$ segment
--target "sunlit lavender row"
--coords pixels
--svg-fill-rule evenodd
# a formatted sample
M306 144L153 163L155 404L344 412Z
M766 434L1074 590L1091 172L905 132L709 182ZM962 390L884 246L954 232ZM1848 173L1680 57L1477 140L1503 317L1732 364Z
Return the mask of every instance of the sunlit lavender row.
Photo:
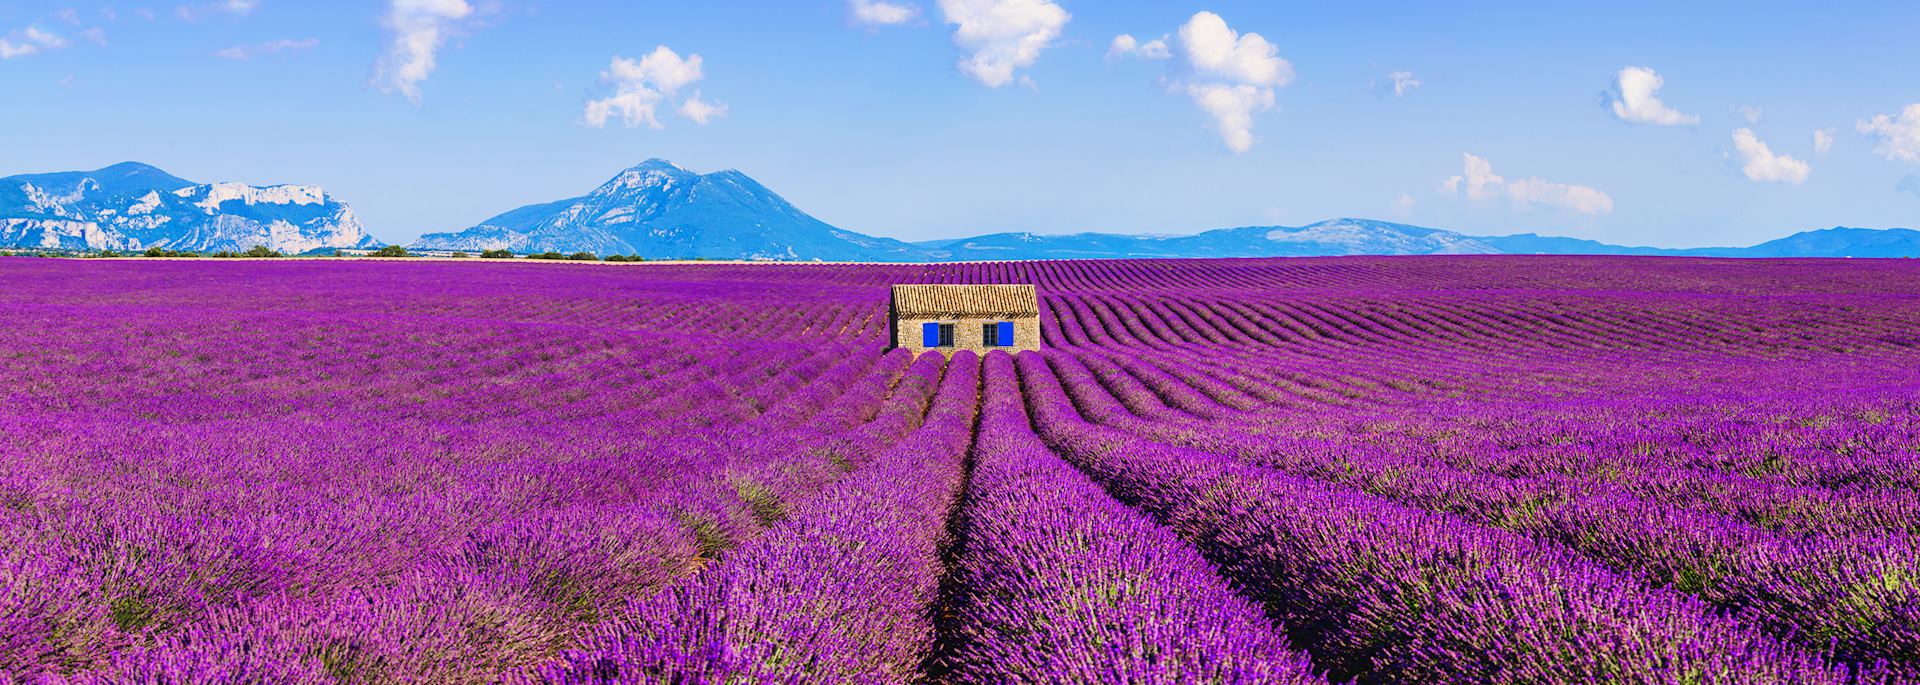
M518 263L0 261L0 682L383 682L1862 683L1920 682L1920 266L1900 261L1443 257L876 265L585 265ZM918 355L890 346L890 284L1035 284L1039 350Z

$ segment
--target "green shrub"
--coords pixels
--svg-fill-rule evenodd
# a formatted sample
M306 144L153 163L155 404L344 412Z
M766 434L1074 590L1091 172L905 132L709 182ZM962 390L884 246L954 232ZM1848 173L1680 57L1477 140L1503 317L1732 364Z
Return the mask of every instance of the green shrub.
M398 245L388 245L370 254L369 256L376 257L408 257L412 256L406 248Z
M599 261L599 257L595 253L582 251L571 254L566 257L567 260L580 261Z
M472 257L467 252L461 251L456 251L451 253L450 258L459 259L463 259Z
M561 260L567 257L559 252L551 251L541 253L534 253L528 254L526 258L530 259L553 260Z
M511 259L515 256L512 251L504 249L496 249L492 250L483 250L479 256L483 259Z
M275 258L284 257L285 255L279 251L275 250L263 245L256 245L245 252L244 256L251 258Z
M213 253L210 256L214 258L233 258L241 256L240 254L227 250L221 250Z

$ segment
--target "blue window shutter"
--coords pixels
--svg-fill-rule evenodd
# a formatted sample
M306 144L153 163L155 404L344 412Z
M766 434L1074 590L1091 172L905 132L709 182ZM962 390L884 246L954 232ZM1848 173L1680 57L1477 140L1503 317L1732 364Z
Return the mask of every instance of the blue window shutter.
M940 324L930 322L923 324L923 347L931 348L940 346Z
M998 345L1002 347L1010 347L1014 345L1015 335L1013 322L998 322Z

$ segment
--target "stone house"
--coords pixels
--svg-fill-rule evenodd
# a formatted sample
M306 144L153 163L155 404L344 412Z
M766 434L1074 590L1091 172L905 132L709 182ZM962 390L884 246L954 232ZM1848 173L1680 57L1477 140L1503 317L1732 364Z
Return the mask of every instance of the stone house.
M962 348L982 353L996 349L1011 351L1040 349L1041 341L1036 289L1033 285L978 285L900 284L891 287L890 332L894 346L916 352L938 351L949 354Z

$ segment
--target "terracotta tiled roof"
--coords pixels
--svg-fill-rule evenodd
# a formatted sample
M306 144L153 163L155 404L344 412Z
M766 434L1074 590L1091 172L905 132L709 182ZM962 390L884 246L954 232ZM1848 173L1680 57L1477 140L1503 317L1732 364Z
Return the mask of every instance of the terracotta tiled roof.
M892 304L895 315L903 317L985 316L1021 317L1038 315L1036 291L1034 285L959 285L904 284L892 286Z

